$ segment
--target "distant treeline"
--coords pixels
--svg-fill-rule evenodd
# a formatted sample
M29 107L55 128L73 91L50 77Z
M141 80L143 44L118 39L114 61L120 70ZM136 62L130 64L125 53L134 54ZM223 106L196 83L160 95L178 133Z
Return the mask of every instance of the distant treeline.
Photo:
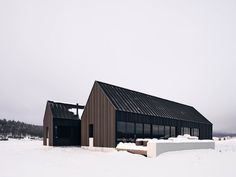
M213 136L218 137L224 137L228 136L232 137L236 137L236 133L229 133L217 132L213 132Z
M41 126L29 124L23 123L25 122L16 121L12 120L0 119L0 135L16 137L20 137L30 135L28 136L42 137L43 133L43 127Z

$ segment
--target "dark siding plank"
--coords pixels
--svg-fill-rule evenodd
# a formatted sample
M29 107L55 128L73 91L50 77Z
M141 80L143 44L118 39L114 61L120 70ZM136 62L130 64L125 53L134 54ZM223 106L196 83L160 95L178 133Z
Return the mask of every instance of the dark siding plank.
M100 147L115 147L115 110L113 106L104 93L101 89L99 85L95 82L95 83L90 94L88 101L85 107L85 111L82 116L81 120L83 126L81 134L82 138L82 146L88 146L88 138L89 140L88 131L88 127L90 123L94 123L94 145Z

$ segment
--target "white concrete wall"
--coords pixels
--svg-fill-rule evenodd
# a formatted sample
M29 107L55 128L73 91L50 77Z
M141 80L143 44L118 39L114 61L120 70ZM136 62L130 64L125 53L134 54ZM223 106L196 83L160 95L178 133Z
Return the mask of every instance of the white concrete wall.
M162 153L172 151L186 150L199 149L214 149L215 147L215 142L212 140L201 140L185 142L177 142L165 140L161 141L149 141L147 144L147 156L150 157L155 157L161 154Z
M93 138L89 138L89 147L93 147L94 145L93 140L94 142Z

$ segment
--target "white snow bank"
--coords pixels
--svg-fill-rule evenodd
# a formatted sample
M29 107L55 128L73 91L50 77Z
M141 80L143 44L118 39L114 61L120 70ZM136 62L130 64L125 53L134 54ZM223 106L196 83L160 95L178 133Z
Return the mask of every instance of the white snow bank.
M120 142L117 146L116 148L118 149L122 149L126 150L124 149L131 150L138 150L147 151L147 147L145 146L138 146L134 143L124 143Z
M82 149L93 151L102 152L111 152L116 151L115 148L111 148L101 147L87 146L81 146Z
M191 140L198 140L198 137L196 136L190 136L189 134L186 134L182 135L178 135L178 136L173 138L169 138L169 140L178 141L185 141L188 140L186 141Z

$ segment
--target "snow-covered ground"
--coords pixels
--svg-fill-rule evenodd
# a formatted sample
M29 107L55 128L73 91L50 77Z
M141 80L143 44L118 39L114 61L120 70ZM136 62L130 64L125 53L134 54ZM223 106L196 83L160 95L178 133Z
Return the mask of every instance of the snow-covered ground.
M0 177L39 177L52 175L58 177L76 177L80 176L113 177L132 176L137 177L141 176L143 177L148 175L153 176L159 176L163 177L168 176L195 177L221 177L225 176L230 177L235 177L236 153L236 138L224 141L216 141L216 150L195 150L172 152L162 154L156 158L151 159L140 155L136 155L125 152L97 152L85 150L77 147L47 147L43 146L41 141L33 140L18 140L0 141Z

